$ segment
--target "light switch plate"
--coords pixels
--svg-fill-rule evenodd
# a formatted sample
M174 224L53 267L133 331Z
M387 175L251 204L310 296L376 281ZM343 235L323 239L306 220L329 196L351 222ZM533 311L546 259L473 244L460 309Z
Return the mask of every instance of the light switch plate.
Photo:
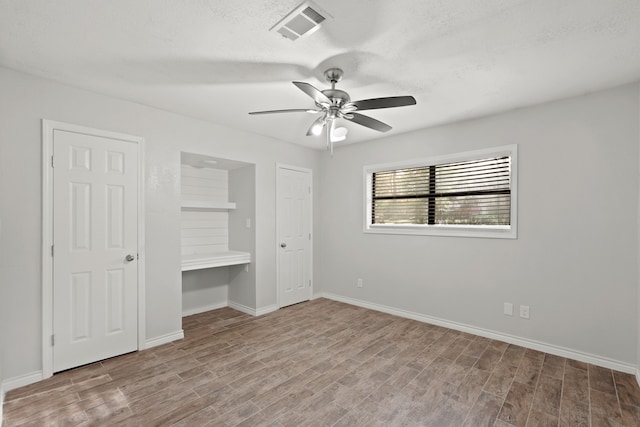
M513 314L513 304L511 303L505 302L504 305L504 314L512 316Z

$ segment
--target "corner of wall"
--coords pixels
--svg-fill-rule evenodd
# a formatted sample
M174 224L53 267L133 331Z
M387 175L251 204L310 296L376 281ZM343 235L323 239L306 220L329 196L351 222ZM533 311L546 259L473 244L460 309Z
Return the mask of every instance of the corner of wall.
M3 407L5 394L5 390L2 372L2 362L1 353L0 355L0 426L4 425L3 424Z
M184 308L182 312L182 318L206 312L214 310L230 306L229 305L227 300L224 301L215 303L216 304L211 304L195 308L185 310Z
M184 338L184 332L181 328L180 330L154 338L145 341L145 346L142 350L147 349L169 343L175 341L180 340Z
M278 310L280 308L276 305L272 305L258 308L254 309L230 300L228 305L229 307L249 315L256 317L264 315Z
M637 316L636 329L637 350L636 359L636 380L640 386L640 188L638 194L637 227L636 260L637 277L636 290L637 301L636 318ZM640 166L640 81L637 85L637 98L638 134L638 144L639 150L638 163ZM638 178L640 184L640 173Z
M0 425L2 425L3 421L3 410L4 394L4 389L2 385L1 378L0 376Z

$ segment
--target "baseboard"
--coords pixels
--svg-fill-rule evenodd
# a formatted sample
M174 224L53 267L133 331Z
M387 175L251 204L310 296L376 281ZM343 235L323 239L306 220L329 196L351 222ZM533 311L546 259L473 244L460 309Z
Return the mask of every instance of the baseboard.
M229 307L255 317L264 315L272 312L278 310L277 305L268 306L256 309L231 301L216 304L209 306L193 309L182 311L182 316L184 317L222 308Z
M26 374L16 377L3 380L0 384L0 415L2 412L2 404L4 401L4 397L6 393L14 389L29 385L43 380L44 379L42 371L37 371L32 373ZM184 332L181 330L176 332L145 341L145 348L150 348L184 338ZM1 420L0 416L0 425L2 425Z
M260 316L265 315L278 310L280 308L275 304L270 306L258 308L256 311L256 316Z
M184 332L181 328L181 330L168 334L158 337L150 339L145 341L145 349L147 349L169 343L174 341L179 340L184 338Z
M2 394L4 400L4 394L14 389L29 385L37 382L43 380L43 373L44 372L40 371L35 372L8 379L3 380L0 387Z
M182 311L182 317L185 317L206 312L209 311L218 309L230 306L226 300L225 302L197 308L185 310Z
M275 305L254 309L238 303L237 302L229 301L228 305L229 307L247 314L254 316L261 316L278 310L277 304Z
M229 307L244 313L254 316L256 316L256 310L241 304L237 303L238 302L229 301L228 306Z
M391 307L329 293L325 293L321 296L329 299L402 317L452 329L501 341L531 349L603 367L626 373L635 374L640 384L640 375L636 366L615 360L581 352L566 348L493 331L468 325Z
M3 380L0 384L0 393L3 402L4 394L14 389L35 383L44 379L42 370L17 377ZM145 349L161 345L184 338L184 332L182 330L176 332L159 337L158 337L145 341Z

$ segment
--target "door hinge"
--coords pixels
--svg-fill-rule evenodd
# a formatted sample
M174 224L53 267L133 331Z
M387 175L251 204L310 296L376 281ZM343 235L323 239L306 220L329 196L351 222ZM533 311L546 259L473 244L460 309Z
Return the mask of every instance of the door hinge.
M51 245L51 255L53 258L54 254L54 245Z
M51 345L54 346L55 344L55 336L53 333L51 336Z
M51 166L53 169L54 165L54 157L52 154L51 159Z
M309 287L311 287L311 279L309 279Z
M309 240L311 240L311 234L310 232L308 238L309 236Z
M308 190L309 194L311 194L311 188L309 185Z

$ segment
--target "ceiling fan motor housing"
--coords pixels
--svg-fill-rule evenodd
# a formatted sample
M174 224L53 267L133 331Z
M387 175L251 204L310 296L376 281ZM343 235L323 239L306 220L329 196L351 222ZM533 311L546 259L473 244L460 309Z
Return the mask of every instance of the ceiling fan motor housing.
M320 91L331 100L333 106L341 107L343 105L350 102L350 98L347 92L337 89L327 89Z

